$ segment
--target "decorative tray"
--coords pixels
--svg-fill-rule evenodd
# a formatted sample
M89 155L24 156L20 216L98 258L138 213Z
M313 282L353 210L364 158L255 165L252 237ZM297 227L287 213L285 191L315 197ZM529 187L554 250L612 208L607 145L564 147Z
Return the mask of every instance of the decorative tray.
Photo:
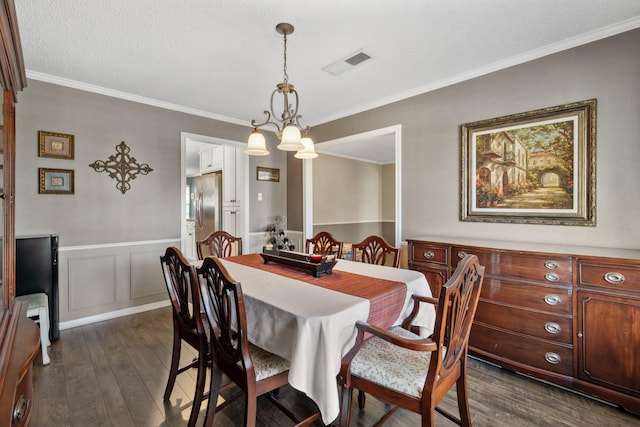
M332 274L332 268L337 262L334 256L323 256L319 262L311 262L309 259L309 254L297 252L280 250L270 250L264 249L262 254L260 254L264 260L264 263L274 262L305 270L306 270L315 277L320 277L323 273Z

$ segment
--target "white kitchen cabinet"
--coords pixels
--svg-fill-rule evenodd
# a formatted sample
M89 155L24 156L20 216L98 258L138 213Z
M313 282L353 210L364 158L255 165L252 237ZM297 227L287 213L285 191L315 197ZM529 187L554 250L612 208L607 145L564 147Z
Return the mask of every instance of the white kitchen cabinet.
M222 225L223 230L235 236L239 236L241 234L239 228L241 224L241 212L239 207L235 206L223 206L222 212L223 216Z
M222 170L223 168L224 147L217 145L209 145L211 146L201 150L200 155L200 174Z
M186 220L186 228L185 255L187 259L197 259L195 244L196 243L195 236L195 222L192 220Z
M243 160L242 159L243 154L242 149L231 146L224 146L223 153L223 205L236 206L240 206L241 202L239 180L237 176L238 166L238 162Z

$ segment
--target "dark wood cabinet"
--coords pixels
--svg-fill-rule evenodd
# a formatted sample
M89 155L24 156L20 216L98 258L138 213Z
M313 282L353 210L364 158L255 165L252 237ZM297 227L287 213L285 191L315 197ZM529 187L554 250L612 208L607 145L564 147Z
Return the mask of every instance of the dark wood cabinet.
M415 270L422 272L426 278L433 296L437 298L441 286L449 279L450 275L449 261L450 257L450 248L446 245L416 241L409 241L409 256L408 258L409 268Z
M486 268L481 296L469 342L470 354L512 370L563 386L581 391L617 404L632 412L640 414L640 366L636 353L640 346L640 251L543 245L528 245L523 243L437 238L409 239L409 267L425 274L432 287L442 285L442 271L449 275L467 253L475 254Z
M610 390L620 394L620 404L635 413L640 413L640 362L637 354L640 349L640 266L635 267L610 260L578 260L577 305L577 345L579 349L578 360L578 388L606 399Z
M39 349L39 336L36 324L26 317L26 304L14 302L15 292L15 188L14 182L15 172L15 108L17 95L26 85L26 80L14 3L13 0L0 1L0 81L3 93L2 118L2 135L0 159L2 177L0 205L2 222L1 231L2 264L0 270L1 306L0 319L0 426L28 426L30 422L33 389L32 378L32 365Z

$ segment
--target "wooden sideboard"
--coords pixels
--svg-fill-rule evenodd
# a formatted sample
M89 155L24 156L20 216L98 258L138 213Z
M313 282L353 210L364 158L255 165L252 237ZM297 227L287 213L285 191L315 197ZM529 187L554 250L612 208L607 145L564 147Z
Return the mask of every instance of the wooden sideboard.
M640 414L640 365L637 353L640 348L640 250L624 250L436 237L409 238L408 267L424 273L435 296L465 254L475 254L486 268L481 296L469 342L470 354L508 369L591 395L621 406L633 413Z

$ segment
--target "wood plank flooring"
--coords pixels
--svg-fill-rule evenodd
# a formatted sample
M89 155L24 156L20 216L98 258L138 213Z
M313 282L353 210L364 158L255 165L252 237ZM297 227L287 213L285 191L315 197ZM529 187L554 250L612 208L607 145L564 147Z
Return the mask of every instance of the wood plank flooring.
M165 426L185 426L190 412L195 380L195 369L179 376L169 402L164 402L163 397L171 357L172 325L170 308L165 308L61 331L60 337L49 349L51 364L43 368L40 356L36 358L34 369L34 397L32 427ZM468 377L471 411L475 427L566 426L586 427L590 426L605 427L640 426L640 418L598 401L532 380L472 359ZM385 412L386 404L369 396L365 411L359 411L355 403L352 409L352 426L369 427ZM267 399L259 398L257 426L292 426L291 422ZM315 405L303 395L290 387L284 387L278 397L300 417L315 411ZM215 426L226 427L243 425L243 402L241 398L216 416ZM401 409L385 425L391 427L419 426L419 416ZM455 394L450 392L442 406L451 412L457 413ZM182 358L185 364L196 354L184 345ZM437 426L455 425L439 415ZM201 409L198 425L204 421L205 402Z

